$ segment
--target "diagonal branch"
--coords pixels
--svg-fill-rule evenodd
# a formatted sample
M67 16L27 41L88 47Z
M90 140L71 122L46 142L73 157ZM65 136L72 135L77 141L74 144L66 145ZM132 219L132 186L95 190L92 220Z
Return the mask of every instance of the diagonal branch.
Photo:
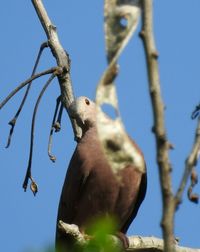
M63 68L63 72L57 76L58 78L59 83L61 92L61 100L63 104L63 105L69 113L68 108L74 99L74 97L71 80L70 73L70 61L69 56L64 49L60 43L56 29L56 28L52 23L48 15L42 2L42 0L32 0L32 3L35 9L39 19L43 27L47 37L48 38L49 46L51 49L52 53L56 60L59 67ZM81 137L81 130L73 119L70 118L72 125L74 133L75 140L77 140L78 141Z
M61 70L57 67L52 67L54 68L51 68L42 72L38 73L33 76L29 78L25 81L23 82L10 93L0 104L0 111L6 103L19 91L28 84L34 80L40 77L48 74L55 73L59 72Z

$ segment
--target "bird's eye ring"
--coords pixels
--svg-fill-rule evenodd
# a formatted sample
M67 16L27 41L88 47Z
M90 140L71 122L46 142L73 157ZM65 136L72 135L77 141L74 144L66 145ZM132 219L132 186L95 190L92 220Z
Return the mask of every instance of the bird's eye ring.
M85 99L85 101L86 105L90 105L90 101L87 99Z

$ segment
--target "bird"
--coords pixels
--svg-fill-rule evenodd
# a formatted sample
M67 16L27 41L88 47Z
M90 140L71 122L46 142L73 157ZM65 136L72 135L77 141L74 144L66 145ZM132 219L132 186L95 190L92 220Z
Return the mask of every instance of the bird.
M127 139L135 151L134 155L140 160L137 165L131 164L126 164L116 172L114 172L102 148L98 133L97 120L97 114L101 109L97 104L85 96L81 96L71 103L69 110L72 118L76 119L77 123L82 130L82 137L77 145L69 163L60 198L57 217L57 223L61 220L68 224L74 224L78 226L81 232L85 232L87 224L96 217L107 216L114 216L118 223L117 237L122 241L124 249L129 246L128 240L126 233L130 225L136 216L140 206L145 197L147 186L147 177L145 161L142 152L134 141L127 135ZM67 248L69 240L59 229L57 225L56 234L56 248ZM112 124L112 120L102 110L101 113L104 117L107 124Z

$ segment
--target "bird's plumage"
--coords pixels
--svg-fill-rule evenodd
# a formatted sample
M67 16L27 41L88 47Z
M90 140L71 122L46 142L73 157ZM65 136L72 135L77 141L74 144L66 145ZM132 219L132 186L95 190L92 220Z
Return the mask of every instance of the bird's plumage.
M99 216L113 216L117 219L120 233L125 234L129 226L135 217L142 202L145 196L146 190L146 173L142 172L132 165L128 165L119 170L117 176L113 171L103 151L98 135L96 124L96 105L86 97L80 97L77 104L73 104L74 108L72 110L78 114L78 118L77 121L83 130L83 136L76 148L70 161L63 187L60 200L58 212L58 220L64 221L65 223L78 225L81 231L83 231L87 223L92 219ZM65 239L57 228L56 237L57 243ZM130 139L132 144L143 160L143 156L141 152L134 142Z

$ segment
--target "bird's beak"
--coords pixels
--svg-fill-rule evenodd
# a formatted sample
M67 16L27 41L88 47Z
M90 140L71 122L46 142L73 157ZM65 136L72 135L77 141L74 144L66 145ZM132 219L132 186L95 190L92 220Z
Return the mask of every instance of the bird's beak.
M79 123L84 126L85 125L85 121L84 116L82 113L79 113L78 117L77 115L77 121L78 125Z
M76 120L77 124L81 127L81 126L85 125L84 115L80 113L75 112L77 111L73 111L71 112L70 113L70 118L74 120Z

